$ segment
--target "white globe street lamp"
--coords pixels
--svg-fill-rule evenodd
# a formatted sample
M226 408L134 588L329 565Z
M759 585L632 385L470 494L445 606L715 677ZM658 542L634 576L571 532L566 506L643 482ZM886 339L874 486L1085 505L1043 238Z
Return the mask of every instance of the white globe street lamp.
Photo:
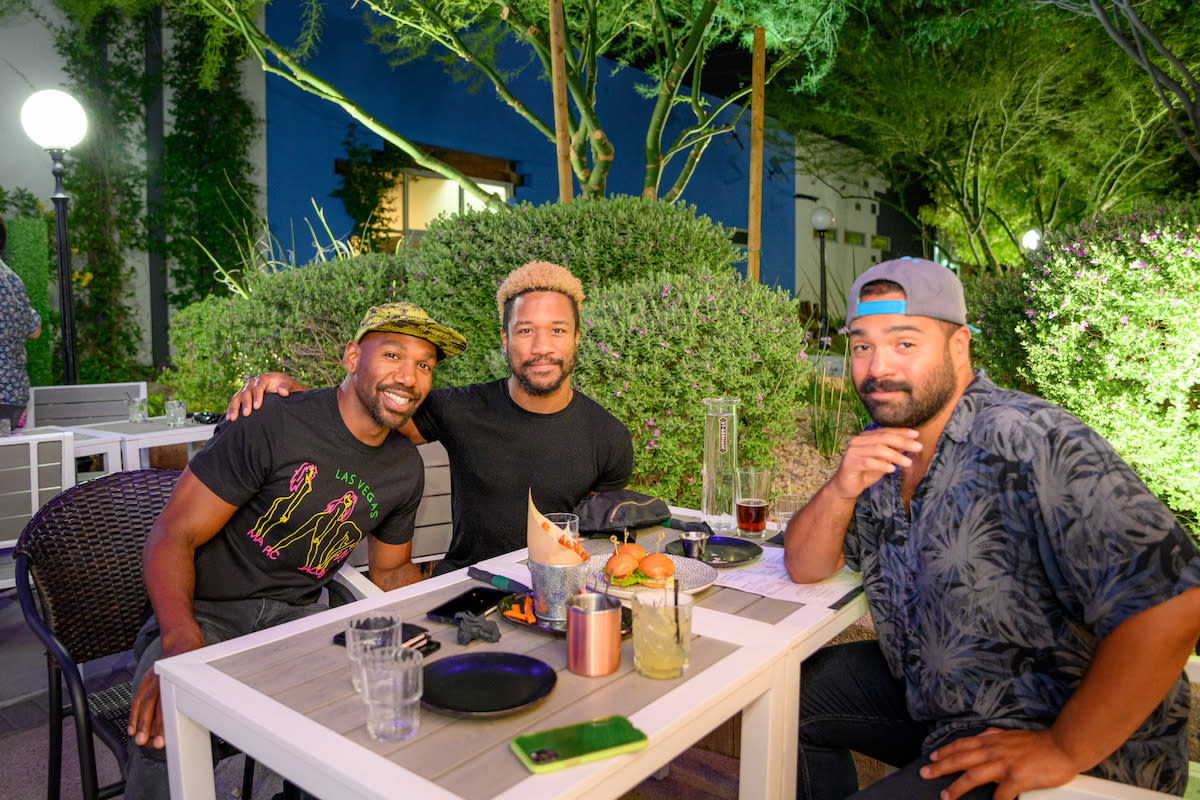
M70 95L59 90L44 90L31 95L22 106L21 115L22 126L30 139L46 150L69 150L81 141L87 130L87 118L82 106Z
M67 151L81 141L87 130L87 118L82 106L71 96L59 90L44 90L34 94L27 99L21 110L21 122L26 133L32 141L48 151L52 160L52 170L55 180L55 192L52 196L56 220L56 241L58 260L58 283L60 304L64 383L73 385L77 379L74 351L74 325L71 278L71 254L69 246L67 196L63 191L62 177L65 169L62 163Z
M1041 233L1035 229L1031 229L1022 236L1022 247L1027 250L1032 251L1037 249L1040 243Z
M827 208L818 206L811 212L810 221L819 238L819 296L820 310L819 339L824 340L828 335L828 322L826 298L826 270L825 239L827 231L831 229L835 221L833 213Z

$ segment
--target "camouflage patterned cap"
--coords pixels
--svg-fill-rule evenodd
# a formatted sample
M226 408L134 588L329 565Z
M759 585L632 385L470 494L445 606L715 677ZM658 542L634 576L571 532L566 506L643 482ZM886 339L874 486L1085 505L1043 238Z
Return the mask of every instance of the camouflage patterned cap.
M467 347L467 341L462 334L433 320L424 309L414 303L396 302L370 308L364 317L354 337L355 343L360 342L365 335L371 332L387 332L405 334L426 340L436 347L439 360L463 353Z

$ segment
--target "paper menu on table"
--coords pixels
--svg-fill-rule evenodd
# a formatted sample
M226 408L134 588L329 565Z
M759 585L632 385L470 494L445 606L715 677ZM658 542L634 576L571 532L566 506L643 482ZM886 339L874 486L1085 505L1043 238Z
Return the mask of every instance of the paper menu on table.
M788 575L783 562L783 548L765 547L761 557L741 567L718 570L717 585L736 589L778 599L830 608L848 593L861 586L860 574L843 569L823 581L813 584L796 584Z

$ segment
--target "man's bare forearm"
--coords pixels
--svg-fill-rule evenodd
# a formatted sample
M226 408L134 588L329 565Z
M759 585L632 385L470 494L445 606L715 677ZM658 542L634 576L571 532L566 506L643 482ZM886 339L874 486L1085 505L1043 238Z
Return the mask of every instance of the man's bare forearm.
M390 569L370 568L370 578L381 590L386 591L404 586L420 581L423 577L419 566L409 561L401 566Z
M193 607L195 580L194 551L182 539L166 536L156 536L152 534L145 547L143 572L148 594L160 629L165 654L170 655L192 649L203 644Z
M793 516L786 529L784 561L790 577L797 583L812 583L828 577L841 568L843 561L843 548L845 533L853 515L855 501L838 495L831 483L827 483L802 510Z
M846 531L852 519L856 500L860 494L883 477L914 464L909 454L919 452L924 448L915 429L878 428L865 431L851 439L835 474L808 504L790 522L785 538L785 565L791 578L798 583L810 583L824 579L839 569L843 562L842 550Z

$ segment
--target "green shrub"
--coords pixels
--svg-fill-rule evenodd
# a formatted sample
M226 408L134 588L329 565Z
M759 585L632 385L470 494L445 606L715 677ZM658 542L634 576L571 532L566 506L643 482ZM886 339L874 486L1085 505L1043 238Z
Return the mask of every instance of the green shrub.
M632 433L636 458L632 486L686 507L700 508L704 415L702 398L724 396L739 397L739 463L767 465L774 446L795 433L794 411L803 404L812 371L806 350L806 322L788 293L745 281L731 270L698 270L686 272L657 272L626 283L609 283L597 289L582 311L582 336L574 384L618 417Z
M1029 264L1030 300L1022 333L1029 356L1029 371L1040 395L1066 408L1106 437L1160 498L1194 527L1200 518L1200 403L1200 215L1191 209L1180 207L1102 217L1072 232L1047 237L1037 258Z
M1034 390L1025 373L1027 360L1021 333L1026 320L1027 294L1024 268L1018 267L1004 268L1000 277L989 274L979 274L962 277L969 322L980 330L972 335L971 352L974 366L983 368L994 382L1003 387L1029 392Z
M51 343L60 340L56 312L51 316L49 305L49 275L51 270L47 217L39 215L8 219L7 265L23 280L29 301L42 318L42 333L38 339L26 339L27 367L30 384L34 386L49 385L58 382L51 369Z
M173 366L164 373L162 381L194 410L221 410L246 376L267 371L283 371L312 386L339 383L344 373L340 365L343 349L369 306L403 299L405 255L370 254L343 260L329 261L277 272L246 272L247 296L209 297L174 314L170 334L174 353Z
M408 298L468 337L468 351L437 370L437 385L458 384L489 380L507 375L507 367L500 352L499 322L494 293L511 269L533 260L546 260L568 267L582 281L587 294L615 280L629 280L662 270L710 269L728 266L738 257L726 230L688 206L626 197L598 200L575 200L568 204L516 204L509 213L470 211L437 219L422 237L419 247L409 251L412 258Z

